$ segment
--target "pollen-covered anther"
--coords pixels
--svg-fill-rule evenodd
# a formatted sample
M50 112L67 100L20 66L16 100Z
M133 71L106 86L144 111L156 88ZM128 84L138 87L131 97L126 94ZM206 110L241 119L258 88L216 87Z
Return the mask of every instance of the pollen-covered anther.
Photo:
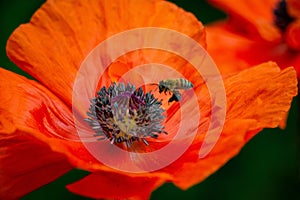
M100 140L103 139L108 139L112 144L117 143L125 143L127 147L130 147L133 142L137 141L141 141L148 145L147 138L151 137L156 139L160 133L167 133L164 129L163 123L165 118L164 114L165 110L161 107L162 103L155 98L150 92L145 93L142 88L135 89L137 88L129 83L125 85L124 83L113 83L108 88L102 87L97 93L96 97L90 100L91 104L88 112L87 113L88 117L86 120L94 131L96 132L95 137Z

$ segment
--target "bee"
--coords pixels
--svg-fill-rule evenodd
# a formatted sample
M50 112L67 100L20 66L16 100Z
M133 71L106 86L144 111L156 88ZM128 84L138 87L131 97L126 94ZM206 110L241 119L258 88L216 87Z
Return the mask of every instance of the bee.
M172 103L170 102L175 101L177 102L180 101L181 97L181 95L179 91L175 90L173 90L173 93L171 97L168 101L168 103Z
M172 101L176 101L177 102L181 99L181 95L179 91L177 90L186 90L192 88L193 88L193 84L188 80L183 78L178 78L176 79L170 79L162 80L156 85L158 85L159 93L165 92L164 93L166 94L167 92L172 93L172 95L168 102L171 103Z

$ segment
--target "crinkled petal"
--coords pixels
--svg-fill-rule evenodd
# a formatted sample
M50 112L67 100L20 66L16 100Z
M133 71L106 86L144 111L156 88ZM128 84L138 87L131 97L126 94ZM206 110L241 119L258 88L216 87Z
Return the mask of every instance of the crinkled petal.
M95 163L98 167L102 165L91 156L80 141L73 120L72 111L60 100L48 90L36 82L1 68L0 69L0 74L3 80L0 84L0 88L2 96L0 100L0 110L6 113L5 115L9 115L11 120L9 121L5 120L5 118L1 118L1 123L3 127L9 128L10 126L7 122L11 123L15 129L37 138L39 140L44 142L54 151L65 155L74 166L83 168L84 169L90 169Z
M52 181L72 169L72 166L67 161L65 157L61 154L53 152L48 145L43 142L38 140L27 133L22 131L18 131L14 124L14 120L10 115L10 114L1 108L0 111L0 186L0 199L17 199L26 194Z
M36 81L30 80L24 77L13 73L2 68L0 68L0 74L3 79L0 85L2 96L0 102L0 108L9 113L13 117L15 125L18 129L26 130L30 130L30 129L42 132L45 137L52 137L68 139L75 139L76 137L73 119L71 110L59 99L48 90L38 83Z
M35 78L45 85L69 105L71 105L73 83L78 69L85 58L93 48L108 37L126 30L141 27L160 27L173 29L190 36L205 46L205 37L203 25L190 13L186 12L169 2L153 0L118 0L114 1L106 0L97 0L87 3L83 0L76 0L66 1L52 0L45 3L34 15L29 23L19 26L11 36L7 44L7 52L12 61Z
M225 80L225 84L228 104L227 105L227 119L237 119L241 118L246 119L254 119L257 121L256 125L253 129L264 127L275 128L288 111L293 97L297 95L297 80L295 71L293 67L285 68L287 69L281 71L275 62L267 62L250 69L242 72L237 75ZM242 80L242 83L238 84L237 82Z
M178 170L175 174L174 181L177 186L185 189L203 180L222 166L230 159L236 155L246 143L250 139L263 128L273 128L278 126L285 115L288 111L293 97L297 95L297 82L295 70L291 67L281 71L277 65L272 62L268 62L244 71L235 75L229 77L224 80L227 98L227 110L226 121L221 135L211 152L205 157L200 159L196 162L186 162L180 167L176 166ZM199 148L195 148L191 147L186 156L199 153ZM214 136L208 135L204 142L207 144L215 142ZM204 137L200 137L194 144L196 146L204 141ZM171 165L174 170L176 163Z
M76 182L67 186L69 190L80 195L89 197L97 199L105 198L105 199L109 198L116 199L149 199L151 192L161 185L165 180L150 175L145 177L136 177L134 178L120 174L111 173L103 172L95 172Z

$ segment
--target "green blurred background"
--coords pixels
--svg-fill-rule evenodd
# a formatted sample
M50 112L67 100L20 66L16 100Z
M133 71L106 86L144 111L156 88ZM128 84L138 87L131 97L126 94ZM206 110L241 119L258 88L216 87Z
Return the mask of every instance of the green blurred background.
M287 128L285 130L275 129L267 129L260 133L245 146L238 156L234 158L219 170L204 181L186 191L182 191L170 183L163 186L157 190L152 194L151 199L185 199L189 200L200 199L215 199L246 200L259 199L270 200L293 199L300 199L299 152L299 138L297 138L299 117L299 105L299 99L294 99L288 120ZM0 66L30 77L24 73L19 69L7 58L5 48L7 39L14 29L22 23L28 22L33 13L43 4L44 0L33 0L29 1L19 0L2 1L0 3ZM74 170L55 181L33 192L22 198L23 200L38 199L88 199L68 192L64 186L69 183L76 181L88 174L88 172L78 170ZM195 14L198 19L204 23L208 23L218 19L226 17L225 14L208 5L202 0L172 0L178 5L186 10Z

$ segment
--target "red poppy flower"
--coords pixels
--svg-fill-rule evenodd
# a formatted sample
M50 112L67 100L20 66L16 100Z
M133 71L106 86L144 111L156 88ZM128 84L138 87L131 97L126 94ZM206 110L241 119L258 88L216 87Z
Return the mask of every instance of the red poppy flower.
M208 1L228 14L228 19L213 23L207 26L207 35L208 51L222 72L227 73L241 70L265 61L276 61L281 68L292 66L296 69L299 80L300 76L300 36L299 32L300 28L300 9L298 0L269 0L265 1L253 0L251 1L243 0L233 3L229 0L210 0ZM235 62L235 68L231 66Z
M215 99L212 100L206 83L192 66L183 59L169 52L147 49L133 51L119 57L104 71L97 84L98 92L91 100L90 110L84 110L79 102L74 101L73 91L77 78L81 75L80 66L98 44L117 33L136 28L153 27L175 30L191 37L201 45L205 47L205 34L203 26L195 17L172 4L164 1L133 1L92 1L88 4L84 1L48 1L36 12L29 23L19 26L11 36L7 44L7 52L12 61L35 78L37 82L0 68L2 80L0 84L1 97L0 101L0 186L0 199L16 199L55 179L73 168L79 168L92 173L67 187L71 192L94 198L126 198L147 199L153 190L166 182L171 182L184 190L203 180L218 169L239 152L245 143L265 127L276 127L289 109L292 98L297 94L297 82L295 70L291 67L281 71L274 62L264 63L245 71L227 76L223 80L226 93L226 116L221 135L211 152L206 156L199 158L199 150L203 143L210 144L213 138L206 134L212 119L212 113L221 109ZM187 137L178 139L173 147L174 151L183 145L190 132L197 133L191 143L178 159L162 168L147 172L137 173L122 171L108 166L95 157L86 147L86 143L78 140L78 127L96 132L96 136L105 137L109 140L94 140L93 147L102 149L101 156L114 159L116 146L125 149L149 153L161 148L172 142L177 131L181 129ZM148 63L160 63L180 72L186 79L192 81L196 102L196 106L185 96L177 103L167 103L171 96L159 93L162 103L148 91L154 86L146 85L139 90L134 90L131 84L111 83L121 78L137 66ZM89 78L94 76L95 70L85 70L86 76L81 87L86 91L90 91ZM124 161L133 160L142 165L150 160L141 160L137 157L121 158L116 164L127 165ZM191 118L182 119L182 109L188 110ZM194 120L195 110L200 110L201 118ZM159 77L167 76L163 71L157 70L155 74ZM145 73L152 67L144 65L140 73ZM122 107L124 98L130 107ZM105 54L99 54L100 60L106 59ZM77 122L73 115L82 116ZM150 159L151 163L160 162L154 158ZM117 117L122 114L126 115L122 120ZM133 80L138 80L144 76L136 76ZM189 127L196 121L197 127ZM127 129L136 135L128 134ZM164 124L159 123L165 118ZM121 100L118 95L123 95ZM218 127L219 123L212 126ZM165 110L166 115L161 114Z

